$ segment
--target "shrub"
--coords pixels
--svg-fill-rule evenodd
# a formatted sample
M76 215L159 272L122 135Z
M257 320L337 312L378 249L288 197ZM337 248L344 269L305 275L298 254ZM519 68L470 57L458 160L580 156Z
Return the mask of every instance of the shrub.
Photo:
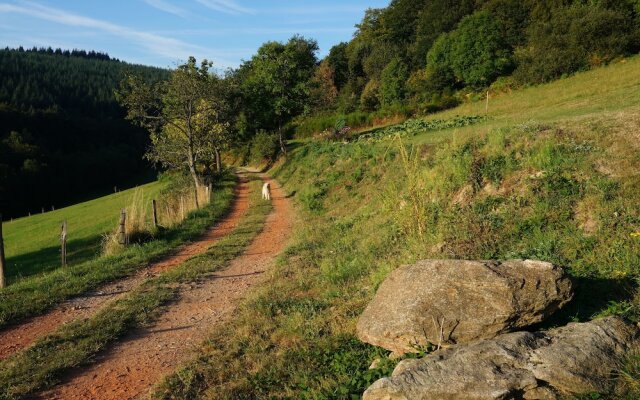
M499 76L510 72L514 66L509 45L501 35L501 25L487 12L478 12L464 18L455 30L450 33L441 35L429 52L427 58L427 66L438 79L445 82L450 79L450 73L453 72L456 80L465 84L477 87L488 85Z
M360 105L363 110L368 111L374 111L379 107L380 103L380 86L377 81L372 79L368 82L363 91L360 98Z
M380 94L380 98L382 106L388 106L402 102L405 98L406 94L405 84L408 78L408 68L402 61L395 57L384 69L381 75Z
M265 131L261 130L253 137L251 144L251 160L259 162L265 161L269 162L274 160L278 153L279 149L278 135L268 133Z
M485 12L480 12L464 18L452 36L453 40L452 46L451 65L458 79L472 86L484 86L490 83L498 77L510 71L513 63L508 45L500 35L500 27L496 20L489 14Z
M346 125L346 122L344 118L338 118L332 128L326 130L322 133L321 137L331 140L336 141L342 141L346 139L351 131L350 127Z

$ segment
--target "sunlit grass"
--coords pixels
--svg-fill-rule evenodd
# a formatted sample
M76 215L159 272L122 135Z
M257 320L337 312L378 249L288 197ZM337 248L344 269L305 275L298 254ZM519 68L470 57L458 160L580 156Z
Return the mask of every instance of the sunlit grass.
M62 221L66 221L68 228L68 264L77 264L99 255L102 235L115 229L118 224L121 209L130 206L136 196L148 200L143 206L147 208L144 215L150 216L151 199L156 198L167 183L155 182L61 209L2 223L7 261L7 274L10 282L19 277L25 277L37 273L50 271L60 267L60 233Z
M492 98L488 121L466 127L419 133L402 138L366 143L300 142L289 154L286 162L271 170L295 200L303 217L295 238L269 282L240 309L236 319L214 333L198 359L171 377L157 396L165 399L187 398L357 398L374 379L391 372L394 362L386 358L387 352L362 343L354 336L357 318L389 272L400 265L424 258L504 259L527 258L549 261L564 267L575 280L577 293L572 303L545 324L552 326L608 315L620 315L636 321L640 319L637 284L640 273L640 240L634 235L640 228L640 57L544 85ZM460 116L484 115L484 102L470 103L429 118L445 120ZM637 386L636 366L629 366L625 385ZM376 357L384 360L378 369L368 369Z

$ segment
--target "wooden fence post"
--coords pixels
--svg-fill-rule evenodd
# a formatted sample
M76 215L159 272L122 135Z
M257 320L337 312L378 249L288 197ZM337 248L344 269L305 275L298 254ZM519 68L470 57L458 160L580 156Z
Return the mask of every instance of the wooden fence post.
M486 96L486 100L485 113L488 114L489 104L489 98L490 94L489 91L487 91Z
M126 235L126 230L125 226L126 222L126 210L123 208L121 211L120 217L119 234L119 243L123 245L127 244Z
M185 207L184 196L181 196L181 220L184 220L185 218Z
M67 223L65 220L62 224L61 229L61 237L60 235L61 242L61 262L63 268L67 265Z
M0 288L4 288L6 286L5 275L5 271L6 263L4 249L4 244L2 228L2 214L0 214Z
M212 193L212 183L209 183L208 187L207 188L207 199L208 203L211 203Z
M156 200L154 199L152 201L153 221L154 227L156 230L158 227L157 208Z

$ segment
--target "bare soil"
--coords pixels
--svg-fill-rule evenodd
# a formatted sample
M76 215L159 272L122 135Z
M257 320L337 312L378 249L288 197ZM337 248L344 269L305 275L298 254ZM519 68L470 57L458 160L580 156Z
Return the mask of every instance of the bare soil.
M273 208L267 219L263 230L241 256L237 257L223 270L210 274L199 283L184 287L177 301L171 304L159 320L151 326L134 331L113 347L98 356L93 364L83 369L79 368L68 375L59 386L38 395L39 399L65 399L69 400L90 399L133 399L145 396L154 384L188 360L195 357L198 347L215 327L231 318L236 307L253 287L265 280L265 272L274 264L276 257L284 248L291 233L293 222L293 212L290 200L285 197L283 191L275 181L271 181Z
M159 261L150 264L132 276L107 284L99 289L69 300L42 315L28 319L21 323L7 328L0 332L0 359L6 358L32 344L36 339L54 331L64 324L79 318L87 318L92 316L108 302L116 300L138 286L147 279L178 265L196 255L203 253L215 242L235 228L242 217L248 209L248 194L249 190L247 181L241 178L236 190L231 210L226 216L212 227L207 233L197 240L178 248L174 253Z

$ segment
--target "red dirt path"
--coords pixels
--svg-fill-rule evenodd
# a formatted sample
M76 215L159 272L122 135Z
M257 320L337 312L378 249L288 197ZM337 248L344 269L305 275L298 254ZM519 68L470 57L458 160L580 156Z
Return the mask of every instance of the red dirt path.
M134 331L109 350L98 356L91 366L75 370L65 378L61 385L38 395L39 399L63 399L67 400L96 399L114 400L139 398L148 393L151 387L186 361L193 358L198 346L217 325L231 318L234 310L251 288L265 279L264 272L272 266L276 257L283 249L289 238L293 223L293 211L290 202L276 182L271 181L274 210L267 218L264 229L242 255L233 260L227 268L206 276L201 283L184 287L178 300L170 306L155 325Z
M0 359L6 358L33 343L36 339L54 331L64 324L79 318L87 318L93 315L106 303L117 299L139 285L145 280L182 263L193 256L203 253L220 238L234 229L248 208L248 185L245 179L241 179L236 191L231 209L227 216L214 225L207 233L197 240L181 247L173 254L157 262L152 263L134 275L108 284L97 290L69 300L40 316L34 317L0 332Z

